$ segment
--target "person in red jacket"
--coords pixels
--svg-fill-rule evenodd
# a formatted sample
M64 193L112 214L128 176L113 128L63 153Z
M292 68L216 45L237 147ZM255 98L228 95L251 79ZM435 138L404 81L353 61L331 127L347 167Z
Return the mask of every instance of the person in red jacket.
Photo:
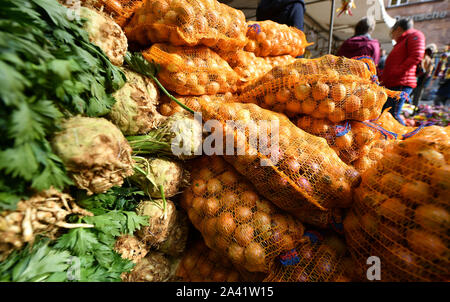
M354 36L344 41L337 53L338 56L342 56L350 58L361 56L368 56L372 57L376 65L378 64L380 57L380 44L378 40L372 39L370 35L375 28L375 20L371 17L363 17L355 26Z
M417 85L416 74L416 65L421 62L424 56L425 50L425 37L422 32L413 28L413 19L401 18L395 23L390 32L391 37L396 43L387 58L385 64L381 78L381 84L392 90L405 92L408 98L412 91ZM382 110L391 106L390 112L400 123L404 124L403 120L400 116L401 111L405 101L404 97L398 101L389 97Z

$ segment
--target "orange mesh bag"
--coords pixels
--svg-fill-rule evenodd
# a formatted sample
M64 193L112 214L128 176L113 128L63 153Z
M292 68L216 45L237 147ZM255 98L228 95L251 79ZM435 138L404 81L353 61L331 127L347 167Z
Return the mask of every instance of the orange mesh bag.
M241 50L237 50L239 51L223 52L218 51L218 53L233 69L240 77L239 84L245 83L251 80L257 79L264 74L272 69L272 65L263 58L261 57L257 57L254 53Z
M221 128L225 137L233 139L232 146L226 145L234 148L230 154L223 157L235 167L237 171L243 175L254 184L259 193L279 207L289 212L301 209L317 209L324 210L335 207L348 207L352 201L352 188L358 185L360 178L356 170L344 163L328 145L325 139L311 135L295 126L286 116L261 108L254 104L205 102L199 101L204 122L212 120ZM235 127L229 126L234 123ZM269 123L269 127L264 127Z
M243 48L247 42L246 37L247 26L245 20L245 16L243 12L230 7L215 0L155 0L151 1L147 1L137 10L132 18L125 28L125 32L129 40L145 46L155 43L166 42L178 46L190 46L203 45L212 48L229 51Z
M450 136L445 130L432 126L423 129L415 136L403 140L391 142L385 152L384 157L362 175L362 183L355 193L355 202L344 222L345 236L352 256L359 268L367 268L366 260L370 256L377 256L381 260L381 281L448 281L450 276L450 238ZM442 135L441 140L437 134Z
M391 140L380 139L375 141L366 148L364 148L364 151L359 158L352 162L351 164L359 173L363 173L371 167L375 165L383 156L384 150L390 145Z
M346 121L334 123L326 119L318 118L321 114L321 108L319 105L319 110L311 113L311 115L302 115L298 117L294 121L298 127L312 134L322 137L326 139L330 147L334 149L341 159L348 164L356 160L369 153L372 145L379 140L385 140L401 138L401 135L411 132L414 128L404 126L397 122L390 113L386 110L382 113L380 117L376 119L362 122L358 121Z
M254 52L258 56L262 57L271 56L289 55L296 57L304 54L306 47L314 43L307 43L305 34L300 30L294 27L288 26L284 24L280 24L269 20L264 21L251 21L247 22L248 26L247 35L248 41L245 47L246 51Z
M212 100L216 102L232 102L238 97L231 93L226 93L224 94L213 95L191 96L185 96L175 95L174 97L183 104L195 111L199 111L201 109L198 100L202 98L203 102L209 102ZM157 110L161 115L166 116L170 116L176 113L181 112L185 110L178 104L167 96L166 95L162 95L159 101L159 105Z
M233 167L217 156L205 156L193 162L191 171L192 185L183 192L181 205L187 212L194 227L200 231L208 247L228 258L238 268L242 268L250 272L267 272L270 261L281 253L293 248L303 235L304 228L301 223L288 214L281 211L268 201L259 196L251 183L237 173Z
M291 213L303 223L323 229L331 228L340 233L342 233L343 229L342 222L343 218L342 209L338 208L334 208L326 211L311 209L291 211Z
M92 0L83 0L87 3L91 3L94 2L94 6L98 8L103 7L105 12L109 13L116 23L123 28L129 21L136 10L142 6L145 1L143 0L96 0L98 1Z
M399 99L406 96L400 92L390 91L376 84L376 70L372 61L355 60L331 55L326 55L317 59L297 59L293 64L275 67L261 78L246 85L241 90L239 101L255 103L265 108L291 116L302 114L310 115L315 114L314 118L326 118L335 123L350 119L364 121L377 118L381 113L382 108L387 99L388 95Z
M175 278L177 281L190 282L249 282L262 280L262 277L256 273L240 272L234 267L229 259L214 251L207 247L203 240L196 240L188 249L177 267L175 274Z
M287 65L293 63L296 59L296 58L290 55L281 55L283 56L264 57L262 57L263 59L273 67Z
M270 271L264 281L269 282L347 282L352 281L346 273L343 260L346 249L344 242L336 236L330 236L324 241L323 235L314 231L305 232L307 240L306 243L301 244L287 253L282 254L273 261L270 267Z
M163 44L154 44L151 48L143 52L143 56L147 60L158 64L161 68L157 74L157 78L166 89L173 91L181 95L214 95L220 93L232 92L236 91L236 83L239 77L233 69L217 53L206 47L181 47Z
M236 270L228 259L208 248L203 241L200 240L196 242L187 250L177 268L175 274L176 281L191 282L239 282L244 281L240 273Z
M417 128L405 126L399 123L387 110L375 121L369 122L368 125L372 125L373 127L380 126L381 128L379 132L375 132L376 138L363 148L359 158L351 163L358 172L362 173L374 165L383 157L383 153L387 145L389 145L387 138L404 139L418 134L425 125Z

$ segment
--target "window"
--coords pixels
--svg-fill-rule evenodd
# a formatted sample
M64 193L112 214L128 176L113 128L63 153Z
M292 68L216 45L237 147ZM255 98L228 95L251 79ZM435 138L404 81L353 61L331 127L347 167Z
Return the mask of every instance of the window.
M401 5L406 4L410 1L408 0L390 0L389 6L391 7L393 6L397 6Z

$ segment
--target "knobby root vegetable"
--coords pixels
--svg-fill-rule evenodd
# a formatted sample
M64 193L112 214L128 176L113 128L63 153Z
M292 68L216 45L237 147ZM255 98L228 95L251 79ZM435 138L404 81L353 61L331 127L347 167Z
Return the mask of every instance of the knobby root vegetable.
M138 240L135 236L127 235L121 235L117 240L115 244L114 250L122 256L122 258L130 260L137 263L143 258L147 255L148 251L144 243Z
M195 157L202 146L202 126L201 121L197 120L190 114L186 112L178 112L171 116L161 124L158 128L151 131L145 135L137 136L128 136L127 138L133 150L133 154L138 155L162 155L175 156L183 160Z
M114 186L121 186L124 178L131 176L133 173L133 166L134 162L131 156L131 149L127 141L119 129L110 122L103 118L90 118L77 116L64 121L62 126L63 130L55 134L52 143L53 148L55 152L63 161L69 174L73 179L77 187L86 190L89 196L95 193L103 193Z
M126 54L128 46L128 41L122 29L112 18L101 12L85 7L81 7L80 12L81 17L87 19L84 28L88 33L90 42L100 47L114 65L119 66L123 64L125 54Z
M163 253L157 252L150 252L146 257L140 260L132 270L132 271L128 273L124 273L121 277L123 282L162 282L166 281L170 278L171 270L171 264L169 260Z
M37 235L42 235L55 240L58 231L62 228L95 227L91 224L73 223L67 223L65 218L69 215L92 216L93 214L81 208L75 203L70 195L60 192L53 188L47 190L34 195L29 200L20 200L15 211L5 211L0 214L0 261L2 261L15 249L20 249L27 243L32 243Z
M163 121L164 117L159 114L156 109L159 102L159 91L155 83L151 79L127 69L122 69L126 76L127 80L126 84L120 89L113 94L116 101L109 114L108 118L126 135L131 135L144 134L158 126Z
M150 201L142 201L138 206L136 210L140 216L149 216L149 225L144 227L136 232L137 237L144 242L150 247L154 248L169 255L177 256L183 252L185 248L188 234L188 221L186 215L176 208L174 203L169 200L154 200Z
M134 159L137 163L135 167L136 171L134 175L130 178L132 182L134 182L145 192L153 198L162 198L161 187L164 192L164 196L168 198L172 197L181 191L182 188L188 185L189 180L189 176L188 172L184 170L180 162L159 158L148 158L135 156Z

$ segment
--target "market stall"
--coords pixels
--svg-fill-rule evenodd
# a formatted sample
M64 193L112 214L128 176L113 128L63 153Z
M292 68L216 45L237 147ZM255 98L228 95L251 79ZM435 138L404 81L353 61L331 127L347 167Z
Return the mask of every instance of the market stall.
M164 282L168 281L197 282L338 282L367 281L366 260L376 254L384 264L382 281L448 281L449 272L450 185L449 180L450 154L449 128L445 125L402 125L382 108L388 97L400 99L405 95L379 86L373 61L365 57L351 59L329 55L308 59L298 59L313 43L298 29L270 21L248 21L242 11L214 0L84 0L79 7L62 0L7 0L0 11L0 67L0 123L2 130L0 158L0 281Z

